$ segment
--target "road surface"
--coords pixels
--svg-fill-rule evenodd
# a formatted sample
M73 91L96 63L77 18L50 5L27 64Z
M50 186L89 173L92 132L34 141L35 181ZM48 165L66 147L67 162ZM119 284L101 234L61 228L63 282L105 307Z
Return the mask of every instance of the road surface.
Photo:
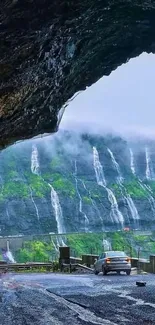
M12 274L3 276L0 281L1 290L0 291L0 324L5 325L90 325L94 324L113 325L117 324L138 325L146 325L155 324L155 275L133 275L129 276L123 275L119 275L96 276L92 274L83 275L55 274ZM147 282L146 287L136 287L136 280L143 280Z

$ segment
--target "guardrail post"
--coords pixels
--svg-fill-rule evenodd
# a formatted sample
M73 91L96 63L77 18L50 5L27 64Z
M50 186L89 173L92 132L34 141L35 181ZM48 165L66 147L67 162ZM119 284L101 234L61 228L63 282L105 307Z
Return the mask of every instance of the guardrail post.
M70 264L70 247L64 246L66 247L59 247L60 258L59 259L59 266L62 273L63 270L63 263L66 264Z
M130 256L132 259L132 246L130 246Z
M137 268L137 272L139 275L141 271L140 268L140 259L139 261L140 257L140 248L138 248L138 263Z
M155 273L155 255L151 255L150 258L150 269L151 273Z

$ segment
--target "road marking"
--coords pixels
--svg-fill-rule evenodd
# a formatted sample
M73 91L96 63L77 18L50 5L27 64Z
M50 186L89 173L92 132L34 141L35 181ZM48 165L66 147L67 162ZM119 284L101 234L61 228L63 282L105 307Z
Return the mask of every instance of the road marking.
M135 303L135 305L144 305L149 306L153 308L155 308L155 304L147 302L144 301L144 300L137 298L135 298L129 295L132 293L129 291L125 291L118 296L124 298L125 298L131 301L134 301Z
M47 291L46 289L42 289L41 291L47 294L55 300L61 305L65 305L67 307L75 313L75 312L77 313L79 318L84 321L92 324L101 325L117 325L117 323L112 322L108 320L95 316L95 314L89 310L86 309L78 305L79 304L69 302L64 298L60 296L59 296Z

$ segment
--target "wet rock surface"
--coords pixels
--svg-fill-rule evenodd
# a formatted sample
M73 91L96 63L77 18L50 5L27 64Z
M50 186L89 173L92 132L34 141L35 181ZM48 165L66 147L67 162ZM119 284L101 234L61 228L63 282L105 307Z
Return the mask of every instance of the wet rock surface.
M129 277L123 274L119 276L112 274L105 277L101 275L97 276L93 275L74 275L52 274L31 274L27 275L7 275L1 281L0 311L1 313L1 324L7 325L18 324L37 324L42 325L47 324L51 325L54 324L58 325L69 324L81 325L88 324L103 324L107 325L124 324L137 324L137 318L140 325L147 324L154 324L154 318L155 300L154 296L155 290L154 288L155 276L151 275L140 276L132 275ZM135 284L137 280L145 279L147 286L143 288L137 288Z
M134 1L128 0L108 0L104 2L100 0L67 1L63 0L52 1L48 0L41 1L29 0L0 0L0 38L1 42L0 51L0 141L1 148L20 139L28 138L38 134L52 132L57 129L58 119L58 113L63 104L78 91L83 90L104 75L108 75L121 64L126 62L131 58L138 55L144 51L149 52L154 52L155 46L155 5L153 1L147 0L143 1L139 0Z

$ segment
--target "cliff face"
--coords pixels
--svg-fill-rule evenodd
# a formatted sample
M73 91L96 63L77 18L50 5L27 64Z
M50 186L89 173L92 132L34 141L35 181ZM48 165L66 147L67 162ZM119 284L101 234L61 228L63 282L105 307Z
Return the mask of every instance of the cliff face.
M3 147L17 140L31 137L38 134L52 132L57 130L59 119L58 113L61 107L77 92L84 89L99 79L102 75L108 75L121 64L127 62L130 58L138 55L144 51L149 52L154 52L155 46L155 5L153 1L129 0L82 0L73 1L59 0L55 1L45 0L0 0L0 7L0 113L0 145Z
M105 230L115 230L127 227L134 229L154 229L155 213L155 151L153 142L129 143L118 137L81 135L62 131L57 134L45 139L27 142L13 146L1 152L0 157L0 221L1 235L49 233L82 232L95 232Z

